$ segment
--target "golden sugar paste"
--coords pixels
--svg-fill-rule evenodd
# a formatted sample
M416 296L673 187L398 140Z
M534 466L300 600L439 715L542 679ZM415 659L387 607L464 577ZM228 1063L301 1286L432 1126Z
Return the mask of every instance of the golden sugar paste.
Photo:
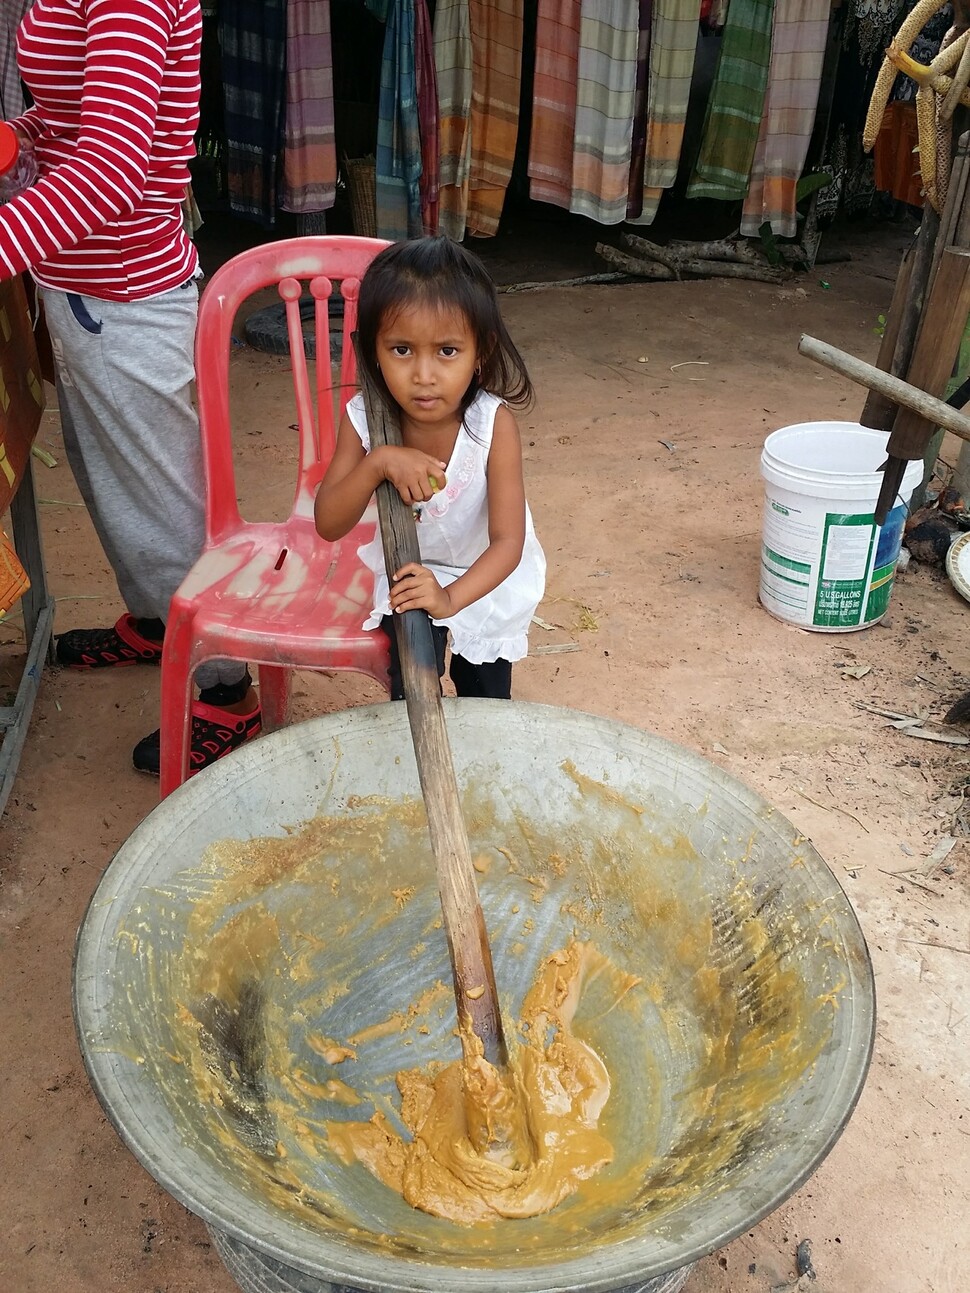
M584 981L590 974L615 973L620 995L630 990L638 980L621 974L589 943L573 942L545 960L522 1006L519 1042L512 1047L509 1074L502 1074L484 1059L478 1039L466 1034L466 1057L435 1071L409 1068L397 1073L402 1116L412 1138L406 1141L379 1111L367 1122L326 1122L328 1144L347 1164L357 1160L418 1209L465 1224L505 1217L525 1218L549 1211L614 1158L611 1145L596 1128L610 1093L610 1078L604 1060L570 1030ZM493 1126L484 1136L474 1134L479 1119ZM477 1147L482 1140L489 1146L484 1153Z

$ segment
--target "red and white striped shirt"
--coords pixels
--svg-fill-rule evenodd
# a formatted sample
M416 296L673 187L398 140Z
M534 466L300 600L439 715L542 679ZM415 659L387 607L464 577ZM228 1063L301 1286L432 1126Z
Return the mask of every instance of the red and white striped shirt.
M32 187L0 207L0 277L9 277L29 268L42 285L110 300L142 299L180 286L197 272L196 250L183 231L181 207L199 114L201 18L199 0L34 0L18 34L18 63L36 104L13 123L33 141L41 177Z

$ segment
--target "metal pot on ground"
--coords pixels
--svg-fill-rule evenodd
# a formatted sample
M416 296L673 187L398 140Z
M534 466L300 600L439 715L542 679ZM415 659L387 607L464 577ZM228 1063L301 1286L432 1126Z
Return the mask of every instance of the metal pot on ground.
M539 963L571 937L588 940L643 984L621 1009L612 1009L592 982L575 1025L608 1062L614 1087L601 1124L617 1155L592 1186L541 1218L467 1229L413 1210L361 1167L338 1164L307 1131L312 1119L366 1117L373 1106L393 1112L396 1070L457 1057L448 962L404 707L388 704L346 711L274 732L203 773L157 807L121 848L102 878L79 933L75 970L75 1018L91 1083L122 1139L163 1186L209 1225L230 1274L252 1293L338 1293L359 1289L428 1293L534 1293L578 1289L675 1293L693 1262L751 1227L805 1181L836 1141L861 1091L872 1047L875 996L868 953L849 901L818 854L773 807L706 760L646 732L562 708L480 701L446 702L449 731L493 949L504 1016L513 1020ZM353 1056L329 1067L320 1040L365 1037ZM366 1098L362 1107L312 1094L330 1079ZM200 1035L218 1043L216 1055L192 1049Z

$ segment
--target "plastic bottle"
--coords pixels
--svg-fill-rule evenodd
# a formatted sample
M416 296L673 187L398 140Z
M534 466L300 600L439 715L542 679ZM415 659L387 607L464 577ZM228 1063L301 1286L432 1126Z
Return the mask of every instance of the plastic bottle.
M22 144L12 126L5 122L0 122L0 203L5 202L32 184L38 176L38 170L35 155L29 143Z

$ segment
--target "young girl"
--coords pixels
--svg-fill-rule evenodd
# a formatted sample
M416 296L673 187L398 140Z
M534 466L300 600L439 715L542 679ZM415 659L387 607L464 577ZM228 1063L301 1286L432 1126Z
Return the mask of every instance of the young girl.
M375 574L375 603L365 628L383 627L391 639L392 699L404 698L392 614L423 608L432 619L440 671L443 675L446 638L451 635L452 657L450 675L459 696L510 698L512 662L526 656L528 628L544 589L545 561L525 498L518 426L507 405L527 407L534 396L526 368L502 321L494 287L479 259L443 236L393 244L378 255L360 283L358 341L367 372L399 410L403 446L370 446L362 396L352 398L340 426L335 453L316 499L316 527L321 536L332 541L348 533L359 520L379 484L386 479L415 510L421 559L386 576L380 533L359 551L363 561Z

